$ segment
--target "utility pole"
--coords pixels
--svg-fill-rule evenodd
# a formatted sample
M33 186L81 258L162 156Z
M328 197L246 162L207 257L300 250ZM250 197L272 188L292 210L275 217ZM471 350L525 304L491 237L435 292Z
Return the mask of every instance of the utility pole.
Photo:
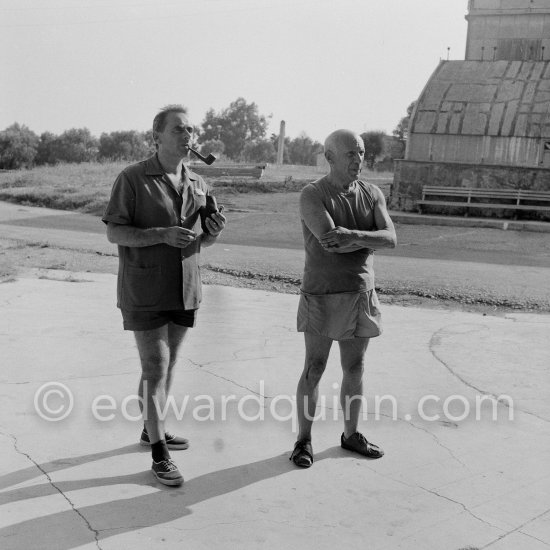
M285 122L283 119L280 123L280 129L278 141L277 158L277 165L283 165L284 154L285 132Z

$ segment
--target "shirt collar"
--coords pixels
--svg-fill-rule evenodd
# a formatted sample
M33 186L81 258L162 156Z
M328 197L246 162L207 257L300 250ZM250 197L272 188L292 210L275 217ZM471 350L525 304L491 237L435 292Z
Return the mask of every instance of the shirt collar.
M191 170L186 166L184 164L188 178L192 181L197 181L199 176Z
M156 153L147 159L146 158L145 174L149 176L164 176L164 170L163 170L157 155ZM189 180L194 181L198 181L198 176L192 171L184 164L184 169L187 176Z

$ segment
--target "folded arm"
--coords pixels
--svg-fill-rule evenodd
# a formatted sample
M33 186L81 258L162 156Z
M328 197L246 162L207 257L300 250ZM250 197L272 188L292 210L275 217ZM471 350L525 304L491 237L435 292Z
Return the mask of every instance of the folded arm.
M381 191L376 188L376 198L374 210L374 216L377 229L373 231L352 230L335 225L334 221L326 209L319 195L313 187L306 187L302 192L300 200L300 208L302 219L308 228L327 252L338 253L347 253L366 248L370 249L393 248L396 243L395 229L387 210L385 200Z
M371 231L353 230L337 226L328 231L321 236L320 241L323 246L346 250L350 246L373 249L394 248L396 244L396 234L394 225L388 213L384 196L380 189L375 188L375 196L374 215L376 230Z
M334 221L326 209L317 191L312 187L305 187L300 196L300 212L302 219L307 227L316 238L320 241L322 235L335 228ZM336 252L336 248L324 246L325 249L330 252Z

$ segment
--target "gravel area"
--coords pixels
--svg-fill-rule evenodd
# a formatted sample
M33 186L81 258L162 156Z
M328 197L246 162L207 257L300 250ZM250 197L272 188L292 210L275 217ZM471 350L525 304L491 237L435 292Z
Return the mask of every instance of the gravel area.
M380 278L377 282L377 290L381 302L391 304L478 312L484 315L504 315L511 311L550 312L550 303L528 299L519 299L504 292L483 292L427 283L420 285L415 281ZM95 272L117 274L118 260L117 255L90 251L86 251L28 243L16 240L0 239L0 282L8 282L32 269L57 270L76 272ZM272 269L239 269L206 263L201 269L203 284L222 285L264 291L299 294L300 272L293 273L288 270L277 273Z

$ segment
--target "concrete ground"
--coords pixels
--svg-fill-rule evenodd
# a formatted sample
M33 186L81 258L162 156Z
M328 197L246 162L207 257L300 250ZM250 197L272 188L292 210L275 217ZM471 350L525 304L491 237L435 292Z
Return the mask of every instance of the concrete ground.
M342 421L337 400L340 378L337 349L333 350L321 388L321 399L313 434L314 466L307 470L296 469L288 459L295 438L291 401L303 362L302 336L295 332L296 295L207 285L199 320L184 347L174 383L174 407L168 416L168 426L192 441L189 450L172 453L187 480L181 488L161 487L150 473L150 454L137 444L141 426L135 399L139 368L132 334L123 332L119 313L114 306L115 275L39 270L0 285L2 367L0 373L2 459L0 463L0 548L5 549L164 549L349 548L447 550L490 548L494 550L550 548L550 440L548 436L550 383L548 375L550 315L515 313L501 316L384 305L385 334L372 341L367 355L365 415L359 428L387 452L380 460L367 460L339 448Z

